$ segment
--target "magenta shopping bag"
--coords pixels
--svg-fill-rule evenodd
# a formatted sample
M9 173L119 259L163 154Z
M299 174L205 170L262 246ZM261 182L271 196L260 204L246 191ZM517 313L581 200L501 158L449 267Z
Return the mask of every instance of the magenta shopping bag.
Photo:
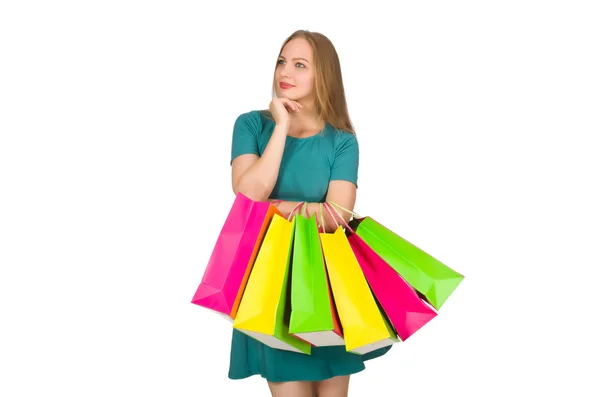
M349 243L374 294L400 338L404 341L436 316L436 311L422 300L411 286L386 262L379 256L355 233L349 233L348 238Z
M238 307L254 262L265 234L274 214L281 214L272 203L254 201L240 193L238 193L219 235L205 270L202 280L195 293L191 302L221 314L233 322L236 316Z

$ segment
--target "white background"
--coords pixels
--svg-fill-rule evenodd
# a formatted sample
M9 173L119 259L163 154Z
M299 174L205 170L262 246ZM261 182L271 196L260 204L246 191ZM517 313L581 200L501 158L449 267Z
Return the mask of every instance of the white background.
M433 322L382 358L367 362L367 370L352 377L350 396L508 396L558 395L599 396L600 388L590 377L598 375L597 276L600 253L599 179L600 87L600 16L592 1L498 1L348 2L276 1L206 3L198 1L14 1L0 5L0 212L0 396L268 396L267 384L259 377L238 381L227 380L231 327L225 320L190 302L233 198L229 166L232 125L240 113L269 107L273 67L282 41L297 28L318 31L329 37L339 53L351 117L357 131L361 151L357 213L371 216L467 276Z

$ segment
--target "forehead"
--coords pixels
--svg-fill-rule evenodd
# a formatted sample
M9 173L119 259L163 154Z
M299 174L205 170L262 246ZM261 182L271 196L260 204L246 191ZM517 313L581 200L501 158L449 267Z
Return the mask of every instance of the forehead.
M310 62L314 61L313 60L312 48L308 41L302 38L296 38L287 43L282 50L281 55L282 56L287 59L300 58L304 58Z

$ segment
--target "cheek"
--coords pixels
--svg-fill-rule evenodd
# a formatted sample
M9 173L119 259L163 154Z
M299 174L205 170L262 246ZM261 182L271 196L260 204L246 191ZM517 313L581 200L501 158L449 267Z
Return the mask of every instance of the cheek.
M305 75L299 76L298 77L298 78L303 86L304 87L308 89L312 88L314 80L313 76L311 74L307 73L303 74Z

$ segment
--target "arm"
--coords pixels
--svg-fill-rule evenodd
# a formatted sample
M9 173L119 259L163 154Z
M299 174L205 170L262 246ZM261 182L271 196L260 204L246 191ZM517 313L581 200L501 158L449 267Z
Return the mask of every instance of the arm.
M234 128L232 147L232 189L235 194L241 193L255 201L266 201L271 193L277 180L287 134L288 124L276 125L262 156L259 157L257 144L261 121L248 115L237 119Z
M351 182L342 180L332 180L329 184L326 201L331 201L351 211L354 209L357 188L355 184ZM309 217L316 213L317 223L321 226L321 220L320 207L319 203L308 203L305 211L301 214ZM340 224L340 220L336 218L337 224L332 220L328 212L323 208L323 219L325 223L325 232L333 232L337 229L337 225ZM300 202L283 201L274 205L283 213L286 217ZM339 211L346 222L349 222L351 215L345 212ZM300 212L299 208L296 213Z
M254 154L248 154L242 155L234 159L232 163L232 187L235 194L239 192L256 201L266 201L271 193L276 183L283 153L287 134L287 126L276 126L261 158Z

